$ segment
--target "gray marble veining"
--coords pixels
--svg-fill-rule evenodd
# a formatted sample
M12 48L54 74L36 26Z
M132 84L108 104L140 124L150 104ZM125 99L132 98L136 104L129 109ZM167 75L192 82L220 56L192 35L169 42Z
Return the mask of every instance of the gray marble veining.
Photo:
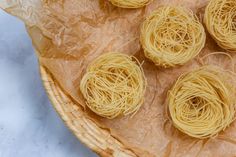
M75 137L66 127L53 108L48 99L41 82L39 74L37 59L32 47L31 41L27 34L23 23L19 20L11 16L0 10L0 157L95 157L96 155L78 141Z

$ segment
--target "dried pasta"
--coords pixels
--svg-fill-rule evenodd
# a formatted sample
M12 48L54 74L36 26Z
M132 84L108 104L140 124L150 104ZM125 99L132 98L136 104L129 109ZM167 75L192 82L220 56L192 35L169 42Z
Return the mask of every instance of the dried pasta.
M211 0L206 8L205 12L204 21L208 31L215 40L219 46L228 51L232 52L236 52L236 1L234 0Z
M143 24L141 28L141 35L140 40L146 57L153 61L157 66L168 67L173 67L177 65L182 65L190 60L199 54L205 44L206 37L205 33L204 28L192 11L181 7L168 6L164 6L159 8L153 12L147 17Z
M182 75L177 81L169 92L167 100L168 100L168 107L171 119L175 127L184 133L196 138L202 139L216 136L219 132L225 129L235 118L235 105L236 101L235 92L235 87L231 85L233 79L232 74L215 66L204 66L199 69L193 71Z
M83 95L87 102L87 106L94 112L99 115L107 118L112 119L118 116L123 115L135 114L141 106L144 100L144 96L146 87L146 80L142 69L140 64L137 59L124 54L111 52L113 53L107 53L102 55L93 61L89 66L86 73L83 77L80 84L80 89Z
M110 2L114 5L118 7L125 8L140 8L148 4L151 0L110 0Z

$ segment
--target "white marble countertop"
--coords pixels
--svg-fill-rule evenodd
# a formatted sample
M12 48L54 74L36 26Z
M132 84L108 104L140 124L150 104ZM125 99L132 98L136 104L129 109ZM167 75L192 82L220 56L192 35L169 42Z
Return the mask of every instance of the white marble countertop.
M74 135L68 130L50 103L45 92L40 79L37 59L33 51L31 41L27 34L23 23L19 20L11 16L0 10L0 157L95 157L96 155L78 141Z

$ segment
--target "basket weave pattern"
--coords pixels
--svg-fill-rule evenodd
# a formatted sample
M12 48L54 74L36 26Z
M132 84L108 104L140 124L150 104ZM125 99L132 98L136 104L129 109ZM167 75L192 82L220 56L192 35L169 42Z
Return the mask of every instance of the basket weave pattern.
M85 116L81 107L73 102L70 97L65 94L47 70L42 65L40 68L41 76L43 83L48 95L50 100L54 107L65 123L78 139L99 155L103 157L138 157L132 151L126 148L123 144L110 134L108 130L101 128L95 124L96 123L89 119Z

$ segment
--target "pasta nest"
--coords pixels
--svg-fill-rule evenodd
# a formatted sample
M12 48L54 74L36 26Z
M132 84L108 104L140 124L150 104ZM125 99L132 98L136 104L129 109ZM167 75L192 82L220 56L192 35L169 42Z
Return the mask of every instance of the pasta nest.
M144 96L146 87L146 79L142 68L140 64L137 59L124 54L111 52L113 53L107 53L102 55L96 59L88 66L86 74L83 77L80 84L80 89L83 95L86 100L87 105L92 111L101 116L107 118L112 119L118 116L123 115L135 114L141 106L144 100Z
M199 22L198 18L194 15L192 11L181 7L168 6L164 6L159 8L150 14L143 23L141 27L141 35L140 39L144 52L145 56L154 62L157 66L168 67L173 67L177 65L182 65L190 60L199 54L205 44L206 36L203 25Z
M232 52L236 52L236 1L234 0L211 0L206 8L205 12L204 21L208 31L215 40L220 47L228 51Z
M110 0L110 2L114 5L118 7L125 8L140 8L148 4L151 0Z
M184 133L190 136L201 139L212 137L216 136L219 132L225 129L235 118L235 88L231 85L232 81L232 74L221 69L217 67L211 66L204 66L189 73L181 75L177 81L168 94L167 101L168 99L168 107L171 119L172 119L174 126Z

